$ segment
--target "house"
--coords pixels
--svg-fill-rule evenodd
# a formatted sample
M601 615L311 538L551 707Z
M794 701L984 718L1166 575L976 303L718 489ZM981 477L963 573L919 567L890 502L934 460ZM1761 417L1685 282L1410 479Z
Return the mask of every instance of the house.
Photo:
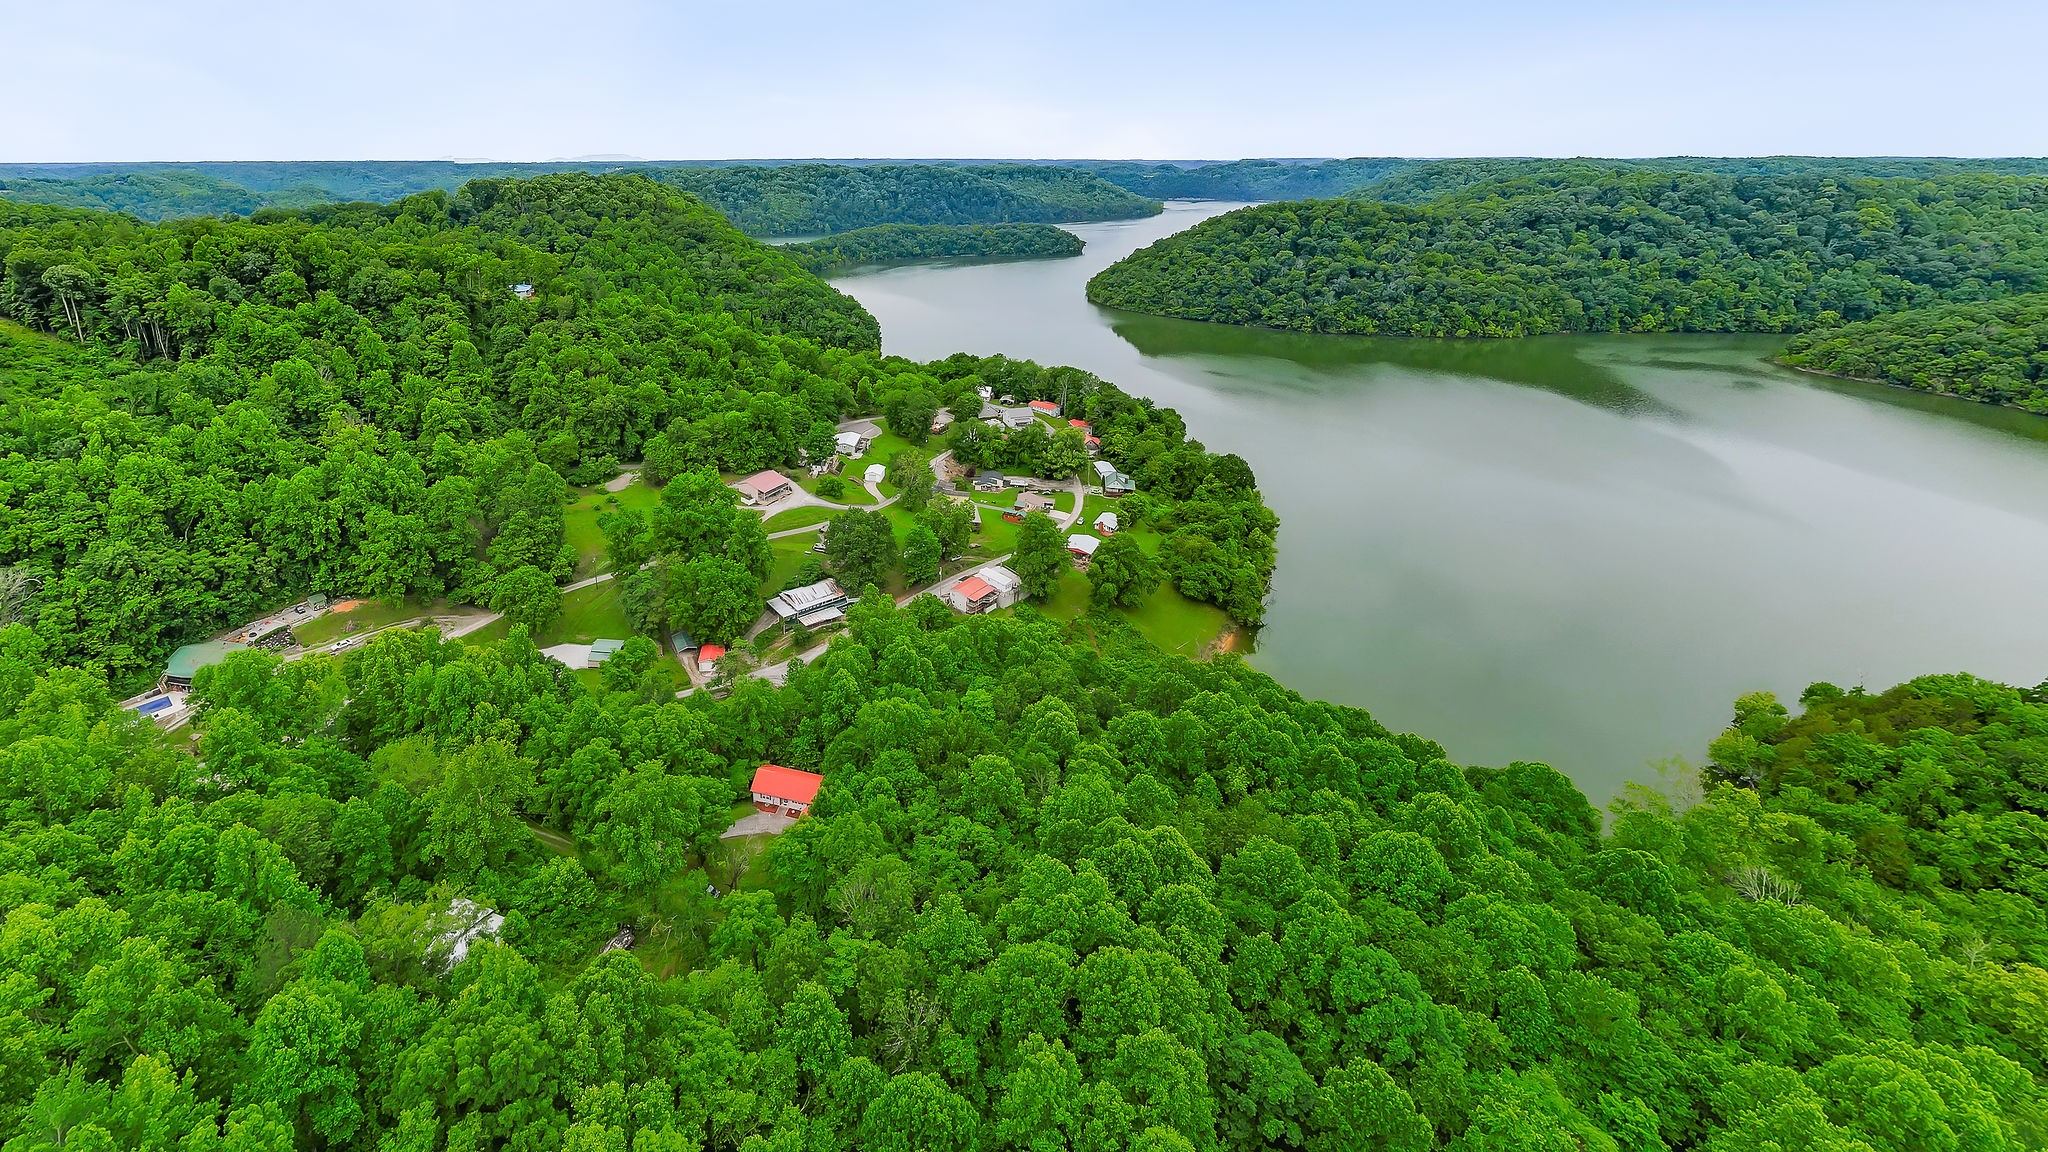
M209 641L185 645L172 652L159 683L164 689L189 689L198 669L221 663L229 654L246 649L249 645L236 641Z
M1092 462L1092 466L1099 478L1106 477L1117 472L1116 465L1105 460L1097 460Z
M1011 430L1016 430L1028 427L1037 422L1037 411L1030 406L1005 408L1001 409L1000 420L1002 426Z
M969 614L988 611L996 606L997 589L978 576L971 575L956 583L951 598L958 609Z
M1076 419L1069 419L1068 426L1081 431L1084 437L1084 445L1087 452L1092 455L1100 452L1101 442L1099 438L1094 435L1092 426L1088 421Z
M1101 485L1105 496L1120 496L1136 491L1135 485L1127 475L1113 471L1102 476Z
M1032 512L1050 513L1053 507L1052 500L1042 495L1030 492L1020 492L1016 497L1011 508L1003 512L1003 519L1012 523L1020 523Z
M887 474L886 466L879 463L872 463L865 468L864 482L869 485L878 485L883 482Z
M825 780L822 775L765 763L758 768L750 786L751 798L757 809L765 813L799 817L807 811Z
M838 455L844 457L858 457L865 452L867 444L858 433L850 430L839 432L835 437L835 450Z
M1006 487L1016 489L1028 489L1036 487L1039 482L1031 477L1019 476L1006 476L1004 482Z
M843 618L845 607L852 601L847 593L830 577L814 584L780 593L768 602L768 607L784 624L793 619L808 629Z
M589 647L588 665L593 668L606 662L622 648L624 641L606 638L600 638L592 641Z
M929 430L934 434L939 434L945 432L954 420L954 415L950 409L941 407L935 413Z
M998 565L981 569L978 574L981 579L995 589L997 593L999 607L1007 606L1016 602L1022 596L1022 586L1021 577L1006 567Z
M740 492L744 503L754 506L770 504L790 494L792 485L788 478L773 470L764 470L735 483L734 487Z
M1005 486L1005 478L1003 473L989 471L977 474L972 482L976 491L989 492L1001 491Z
M1115 512L1105 511L1098 516L1093 523L1094 528L1104 536L1110 536L1116 534L1120 529L1119 518Z
M530 283L518 283L509 286L509 290L515 297L521 300L532 300L536 293L535 287Z
M976 387L977 394L985 401L990 401L993 397L993 389L991 385L983 384Z
M1067 544L1068 550L1078 559L1085 561L1091 558L1102 542L1095 536L1084 534L1073 534L1068 537Z
M697 661L699 672L708 675L715 671L716 665L726 654L726 647L714 644L705 644L699 650Z
M1033 400L1028 403L1028 407L1037 413L1056 419L1062 415L1062 406L1055 402L1044 400Z
M1000 427L1002 423L1002 409L985 399L978 412L977 419L992 426Z

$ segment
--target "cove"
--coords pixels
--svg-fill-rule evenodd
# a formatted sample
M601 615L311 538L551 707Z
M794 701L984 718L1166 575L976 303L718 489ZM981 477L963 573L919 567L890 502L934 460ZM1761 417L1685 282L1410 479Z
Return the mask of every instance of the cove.
M881 320L885 351L926 360L961 350L1076 365L1179 411L1209 450L1243 455L1284 523L1272 598L1250 662L1302 694L1367 708L1384 724L1437 739L1460 764L1547 761L1600 802L1674 756L1698 763L1741 692L1770 688L1789 703L1813 680L1878 690L1919 674L1964 671L2022 686L2048 679L2048 419L1874 385L1803 375L1767 362L1782 343L1773 337L1606 336L1459 343L1311 336L1165 320L1095 308L1082 295L1087 278L1127 253L1235 205L1175 202L1154 219L1068 226L1089 244L1082 257L1056 261L898 267L834 280Z

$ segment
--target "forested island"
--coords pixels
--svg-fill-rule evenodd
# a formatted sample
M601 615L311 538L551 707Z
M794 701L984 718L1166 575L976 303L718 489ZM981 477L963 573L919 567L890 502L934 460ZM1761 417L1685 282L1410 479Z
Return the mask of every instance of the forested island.
M2048 414L2048 293L2029 293L1994 301L1946 304L1897 312L1857 323L1817 328L1795 335L1782 359L1793 366Z
M937 225L885 224L841 233L818 240L785 245L782 250L820 276L855 266L903 263L948 258L1011 259L1079 256L1085 246L1078 236L1049 224Z
M1816 683L1792 709L1765 693L1742 697L1702 765L1600 811L1548 765L1457 766L1435 741L1293 692L1232 656L1193 662L1148 645L1116 607L1148 578L1256 623L1270 582L1278 524L1245 461L1190 440L1179 415L1080 370L967 354L925 364L880 355L876 321L786 252L752 241L696 198L639 175L552 174L359 203L152 224L104 211L0 204L0 799L7 824L0 920L0 1150L200 1152L872 1152L1392 1150L1998 1152L2047 1144L2048 692L1936 675L1878 694ZM669 630L758 612L771 573L769 522L739 504L728 477L825 458L850 416L905 444L889 473L923 510L836 511L819 561L860 590L832 644L764 678L679 694ZM1089 570L1085 615L1058 617L1048 594L1069 561L1047 516L1025 516L1014 547L1027 601L998 615L961 615L934 596L887 594L912 545L957 530L922 455L1057 478L1086 468L1088 441L1131 478L1124 557ZM490 634L392 627L344 651L235 651L193 673L190 725L169 731L119 701L174 645L309 593L471 600L503 617ZM638 470L590 526L637 631L602 668L571 670L536 644L585 560L564 519ZM740 835L765 765L821 776L807 813L778 836ZM2020 183L1975 176L1920 211L1987 220L2022 238ZM1872 298L1913 294L1934 258L1900 241ZM1949 273L1987 294L2020 245ZM1042 402L1017 425L974 419L990 403Z

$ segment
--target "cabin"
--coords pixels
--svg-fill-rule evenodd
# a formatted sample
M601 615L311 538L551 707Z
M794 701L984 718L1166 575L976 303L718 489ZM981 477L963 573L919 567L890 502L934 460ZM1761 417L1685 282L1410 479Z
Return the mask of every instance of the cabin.
M604 664L623 647L624 641L610 638L600 638L592 641L589 647L588 666L595 667Z
M869 485L878 485L886 479L887 470L885 465L878 463L872 463L865 468L864 482Z
M158 685L165 689L187 690L191 688L193 679L199 669L218 664L233 652L245 650L249 645L238 641L208 641L179 647L171 655Z
M1130 477L1119 472L1112 472L1102 477L1101 484L1105 496L1121 496L1136 491L1136 487Z
M1116 534L1120 529L1120 522L1116 512L1106 511L1098 516L1093 523L1093 527L1104 537Z
M1052 500L1040 494L1029 492L1020 492L1016 497L1011 508L1003 512L1003 519L1012 523L1020 523L1032 512L1050 513L1053 507Z
M844 618L844 609L851 601L851 597L830 577L814 584L780 593L768 602L768 608L784 623L794 620L807 628L813 628Z
M1101 543L1099 538L1086 534L1071 534L1067 540L1067 548L1074 557L1085 564L1095 554Z
M714 672L717 664L726 654L726 648L720 645L712 644L705 644L698 650L697 665L699 673L708 675Z
M1027 406L1036 413L1056 419L1062 415L1062 408L1058 403L1046 400L1031 400Z
M760 506L773 503L789 495L792 490L792 484L788 478L773 470L764 470L735 483L734 487L740 492L743 502L751 506Z
M756 808L765 813L796 818L805 814L822 786L823 775L764 763L758 768L750 786L751 798Z
M985 471L976 475L973 480L973 486L976 491L987 492L995 492L1003 490L1006 485L1005 477L1001 472Z

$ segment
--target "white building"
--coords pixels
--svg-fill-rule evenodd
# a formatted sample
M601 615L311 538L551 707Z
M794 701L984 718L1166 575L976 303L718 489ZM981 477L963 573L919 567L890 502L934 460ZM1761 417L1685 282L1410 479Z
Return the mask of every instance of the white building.
M834 579L828 578L811 585L783 592L768 602L768 607L783 622L795 619L806 627L815 627L842 618L850 598Z
M872 485L877 485L883 482L887 474L886 466L879 463L874 463L867 466L864 475L865 483Z

